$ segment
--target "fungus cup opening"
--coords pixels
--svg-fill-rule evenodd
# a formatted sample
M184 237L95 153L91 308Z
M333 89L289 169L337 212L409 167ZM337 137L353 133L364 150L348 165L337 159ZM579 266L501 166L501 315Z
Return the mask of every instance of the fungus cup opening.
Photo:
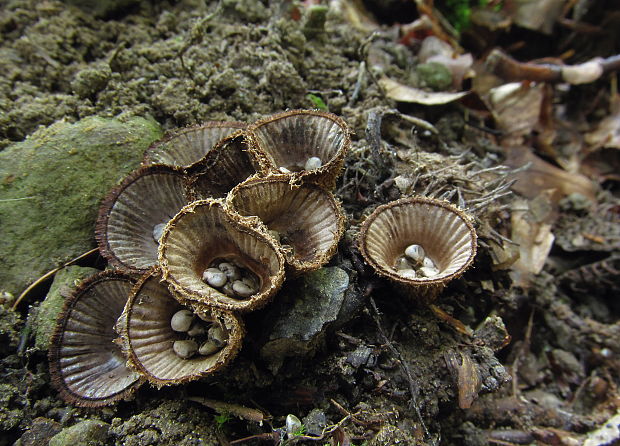
M284 279L284 258L277 245L262 229L253 226L237 214L226 211L221 200L207 199L194 202L183 208L173 219L163 233L159 250L159 259L164 278L174 290L174 295L182 302L197 302L228 310L249 311L264 305L280 287ZM232 298L204 282L202 277L203 273L215 259L232 260L240 267L246 269L258 278L258 291L245 299Z
M306 183L294 186L290 184L291 175L271 175L265 178L253 177L233 189L227 198L227 206L243 216L257 216L278 240L280 245L288 248L283 250L288 263L295 273L311 271L319 268L328 261L335 252L338 242L344 231L345 221L344 215L338 202L332 194L315 184Z
M87 407L99 407L111 404L132 394L141 383L138 374L126 367L126 359L121 348L113 342L116 337L114 326L118 317L122 314L123 308L135 279L128 274L116 271L104 271L85 280L65 302L64 307L59 316L55 330L52 336L49 360L52 383L57 389L64 400L78 406Z
M359 237L359 247L365 259L379 274L396 282L419 294L426 286L433 295L449 281L461 275L472 263L476 253L477 236L469 217L456 207L444 201L420 197L410 197L401 199L378 207L363 223ZM426 254L435 264L439 270L437 274L429 277L420 277L410 278L404 277L396 270L395 265L399 258L404 256L405 249L413 243L422 246Z
M160 268L155 268L143 276L133 288L117 327L121 340L128 357L128 364L150 382L158 387L183 383L211 375L229 363L236 355L241 347L244 330L241 320L232 313L204 306L184 306L175 299L162 281ZM226 332L226 344L213 353L205 355L196 355L190 358L180 358L173 348L175 341L184 340L189 335L173 330L171 320L174 314L183 309L187 309L196 314L198 320L218 325Z
M333 114L316 110L292 110L272 115L256 122L248 127L247 134L252 146L260 156L261 164L264 169L273 173L290 172L295 182L312 181L321 185L328 189L333 189L337 178L344 165L344 160L351 143L348 126L341 118ZM306 171L305 167L311 158L317 158L320 162L318 166Z
M159 224L165 224L188 202L183 175L179 170L161 165L153 165L136 170L128 176L110 193L101 206L96 226L96 237L101 254L114 266L139 273L144 272L157 263L158 244L154 239L154 227Z
M246 134L242 129L222 139L198 162L188 170L188 188L192 200L212 198L222 198L237 185L260 170L259 156L248 143Z

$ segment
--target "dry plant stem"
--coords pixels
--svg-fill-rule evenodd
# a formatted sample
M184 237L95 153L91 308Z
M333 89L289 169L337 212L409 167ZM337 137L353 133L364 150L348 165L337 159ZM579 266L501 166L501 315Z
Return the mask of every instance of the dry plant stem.
M43 282L54 276L57 272L64 268L72 265L83 259L88 257L98 252L98 248L93 248L95 249L90 250L71 260L63 265L52 270L48 272L39 278L25 289L19 296L13 305L11 310L16 310L19 305L32 291L34 289Z
M419 407L417 403L418 387L414 380L408 364L404 359L399 351L389 339L384 330L380 320L380 313L372 296L369 299L374 312L373 317L384 343L397 358L401 367L407 378L409 386L409 390L411 395L411 401L410 405L415 411L424 431L426 437L434 444L420 411Z
M226 412L244 419L250 421L261 423L267 419L267 416L262 412L256 409L250 408L244 406L210 399L201 397L188 397L187 399L191 401L197 402L219 412Z
M485 63L487 68L494 73L505 80L510 81L560 82L566 81L563 74L561 65L541 64L530 62L519 62L502 51L495 48L487 58ZM620 69L620 55L616 55L603 59L599 62L603 75L616 71Z

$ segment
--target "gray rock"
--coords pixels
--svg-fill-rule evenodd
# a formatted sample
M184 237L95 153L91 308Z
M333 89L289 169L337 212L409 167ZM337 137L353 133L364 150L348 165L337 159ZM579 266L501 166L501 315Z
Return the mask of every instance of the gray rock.
M86 420L64 429L50 439L49 446L79 446L83 445L93 446L106 445L109 435L109 425L99 420Z
M288 284L277 299L281 302L276 314L269 319L275 321L268 336L268 340L261 350L261 357L267 362L270 369L275 373L280 367L286 357L303 356L314 350L321 340L327 327L336 321L341 309L349 283L349 275L339 267L326 267L307 274L298 280Z
M0 152L0 260L0 291L17 295L30 283L51 269L93 248L94 224L101 201L114 185L139 164L144 150L155 140L161 137L161 130L155 122L140 118L131 118L125 122L97 117L90 117L73 124L61 121L36 132L24 141L10 146Z

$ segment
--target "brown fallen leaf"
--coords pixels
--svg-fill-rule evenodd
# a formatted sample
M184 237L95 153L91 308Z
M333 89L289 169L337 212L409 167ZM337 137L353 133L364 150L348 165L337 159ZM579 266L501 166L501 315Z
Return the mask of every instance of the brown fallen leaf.
M515 282L518 286L527 287L531 275L540 273L545 263L552 245L555 237L551 231L552 225L544 221L538 221L534 216L528 200L516 200L513 205L512 218L511 217L512 230L511 239L519 245L519 259L513 264L513 271L516 273Z
M465 409L470 408L472 404L476 399L481 387L480 376L476 364L467 353L459 352L457 357L457 351L451 350L444 354L447 365L456 376L457 380L458 394L458 404L461 409Z
M553 190L552 201L557 204L560 199L573 193L578 193L586 197L592 202L596 202L596 186L586 177L577 173L570 173L558 168L536 156L529 147L521 146L505 147L506 159L504 164L513 168L522 167L530 162L530 168L513 175L517 180L512 189L527 198L533 198L546 190Z

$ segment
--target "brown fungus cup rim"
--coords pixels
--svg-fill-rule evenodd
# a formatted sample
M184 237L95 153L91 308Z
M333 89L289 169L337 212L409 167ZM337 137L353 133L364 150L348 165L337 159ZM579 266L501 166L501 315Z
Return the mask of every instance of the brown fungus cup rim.
M243 321L235 313L203 305L192 303L179 303L163 281L161 277L161 267L155 266L139 278L131 291L122 316L118 321L116 329L120 337L118 341L122 346L128 360L128 366L152 384L160 388L164 386L181 384L211 376L229 364L237 355L241 348L245 331ZM180 307L187 307L198 315L210 316L215 320L219 320L225 327L229 336L227 344L218 352L215 361L206 357L181 360L191 362L195 364L212 364L206 368L174 378L162 378L157 375L157 371L148 369L135 351L132 341L131 332L131 324L135 304L143 297L141 293L150 280L156 280L164 293ZM171 334L170 322L166 321ZM172 342L170 342L170 349L172 349Z
M267 188L272 185L284 185L289 187L293 195L301 189L305 189L311 194L317 194L323 198L325 203L332 212L334 227L329 229L333 239L328 247L318 252L314 252L311 258L300 258L293 250L282 247L282 251L293 274L300 274L318 269L330 260L337 250L339 242L344 232L346 219L340 203L333 193L318 184L311 182L306 182L298 185L291 174L270 174L264 177L255 175L238 185L227 195L226 206L233 211L247 217L257 216L262 223L269 229L269 222L264 222L260 211L255 214L247 214L240 209L239 201L244 193L249 193L254 189ZM275 241L281 246L281 242ZM277 217L271 220L278 220ZM293 226L291 222L288 226ZM303 226L298 223L298 227Z
M214 145L210 148L198 159L187 165L177 164L170 164L165 162L152 160L153 154L158 148L171 142L189 133L207 129L229 129L231 133L247 127L247 123L239 121L207 121L205 122L192 125L180 129L176 129L166 133L162 138L152 143L145 151L143 155L142 166L159 165L163 165L179 169L186 170L191 168L200 162L213 148L219 141L215 141Z
M280 120L296 116L312 116L327 119L336 124L342 131L343 139L341 147L327 160L322 160L321 167L307 171L291 172L291 180L294 184L308 181L315 182L328 189L333 189L337 178L344 166L344 161L351 144L351 132L345 120L339 116L332 113L318 110L293 109L271 115L258 120L246 127L246 138L258 156L262 171L280 173L279 168L271 150L265 147L259 142L258 129Z
M267 304L280 288L285 278L285 259L277 243L267 232L263 224L256 217L244 217L227 209L222 199L204 199L195 201L185 206L167 225L162 235L158 256L163 278L168 283L172 293L182 304L195 303L232 311L246 312L256 310ZM216 208L222 219L215 229L220 230L224 236L232 229L243 236L247 236L266 247L276 263L275 271L268 272L269 258L254 258L239 250L238 243L223 236L217 238L217 247L201 246L198 252L194 252L194 257L200 265L191 265L192 274L187 274L189 280L179 280L181 267L170 259L170 243L171 236L181 224L188 224L180 220L194 218L201 208L209 210ZM258 276L261 290L247 299L233 299L198 279L198 271L207 268L210 262L219 258L234 261ZM199 249L191 245L192 250Z
M154 164L140 167L124 177L120 183L112 189L104 199L99 209L97 219L95 225L95 238L97 242L100 254L115 268L139 275L147 271L152 265L142 268L126 263L114 250L110 245L110 238L109 234L110 220L116 205L126 191L140 181L151 175L170 175L178 178L183 193L187 196L187 180L180 169L172 166L161 164ZM145 202L153 198L145 197Z
M402 198L377 207L366 219L361 226L358 241L359 249L367 263L379 274L407 287L419 288L434 287L442 288L451 280L461 276L472 264L477 251L477 235L470 217L457 207L446 201L424 197L416 196ZM465 262L456 270L445 276L440 272L437 277L429 278L406 278L396 273L392 268L388 268L374 257L370 252L367 244L369 231L379 216L401 206L411 206L424 205L440 208L455 215L466 226L470 239L470 252ZM408 240L401 244L405 246L418 242L418 240Z

